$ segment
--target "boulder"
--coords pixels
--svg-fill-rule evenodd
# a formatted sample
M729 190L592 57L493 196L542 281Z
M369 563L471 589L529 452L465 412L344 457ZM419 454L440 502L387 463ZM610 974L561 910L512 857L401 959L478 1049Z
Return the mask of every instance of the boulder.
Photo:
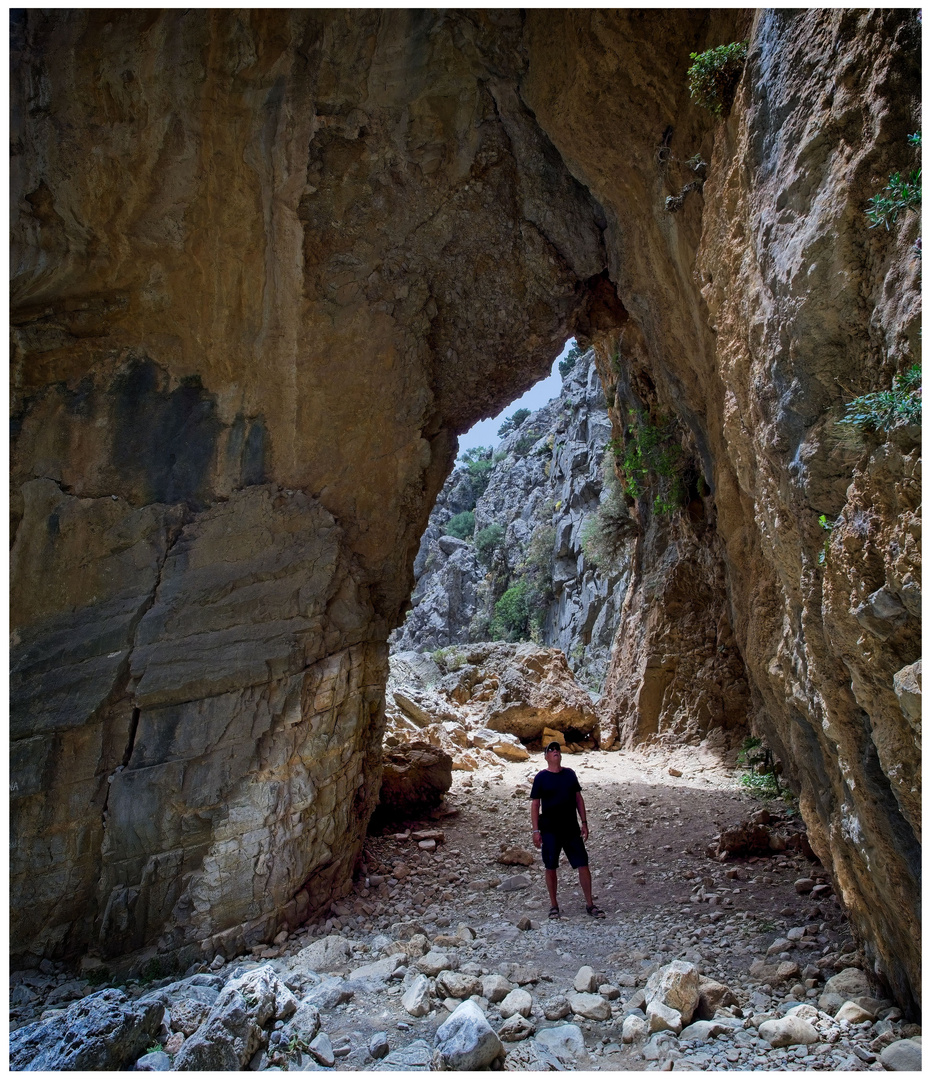
M11 1033L9 1045L9 1064L12 1071L104 1071L121 1070L136 1061L152 1043L160 1028L165 1008L159 1000L130 1001L122 990L108 988L87 996L56 1015L22 1027Z
M786 1015L793 1016L804 1020L814 1025L822 1019L822 1015L814 1005L805 1002L790 1009Z
M303 995L303 1003L312 1005L321 1010L331 1009L350 1000L354 995L354 989L347 984L345 980L335 977L325 979Z
M379 818L409 816L437 806L452 785L452 757L443 750L428 743L418 741L385 753L377 814Z
M818 1000L818 1007L823 1011L834 1015L845 1002L857 997L866 997L871 996L871 989L866 976L861 969L848 967L829 979L825 984L823 992Z
M521 986L537 982L540 977L539 969L534 965L510 962L499 964L499 970L502 975L517 985Z
M426 1041L419 1039L402 1048L390 1051L387 1056L368 1067L371 1071L432 1071L433 1050Z
M309 1054L321 1065L326 1068L331 1068L335 1063L335 1056L331 1040L328 1034L324 1031L319 1031L315 1037L310 1041L308 1048Z
M288 1020L281 1029L282 1040L287 1045L292 1039L297 1040L308 1047L319 1031L321 1023L320 1013L316 1006L302 1001L295 1012Z
M543 647L530 643L521 643L512 648L499 674L496 692L485 708L480 721L491 730L507 732L523 739L538 739L546 727L564 731L570 728L586 734L597 728L597 715L589 696L577 683L562 651Z
M516 1044L511 1044L506 1056L503 1067L505 1071L535 1072L556 1071L563 1071L564 1067L561 1061L550 1051L533 1039L528 1039Z
M542 1007L545 1018L550 1021L555 1021L563 1019L571 1014L571 1007L566 996L559 995L548 999L544 1002Z
M427 954L417 959L415 965L418 970L427 976L434 977L444 970L452 970L454 966L449 955L443 952L436 950L430 950Z
M844 1021L854 1025L875 1020L875 1014L855 1002L850 1000L845 1002L836 1012L835 1017L836 1021Z
M402 955L395 953L382 959L355 969L350 973L346 981L350 984L363 982L374 985L382 985L391 977L402 962Z
M557 1026L540 1030L534 1037L534 1042L553 1054L564 1065L584 1068L590 1064L590 1056L585 1046L583 1033L576 1024L562 1024Z
M478 1005L469 1000L458 1006L452 1014L436 1031L434 1045L443 1068L450 1071L473 1071L487 1068L502 1052L502 1042L493 1030Z
M172 1068L172 1058L164 1051L160 1050L156 1050L143 1055L135 1064L134 1071L170 1071Z
M351 942L342 935L329 935L313 942L299 951L290 964L292 971L309 970L324 973L344 971L351 958Z
M600 981L596 972L589 966L585 965L580 968L573 981L573 985L575 990L580 993L591 993L596 990Z
M503 879L497 889L503 892L512 892L521 890L530 887L532 883L531 879L526 875L516 875Z
M677 1035L683 1030L683 1018L681 1012L667 1005L658 997L647 1003L646 1012L646 1024L649 1034L665 1031L670 1031Z
M498 1036L504 1042L518 1042L526 1039L535 1032L536 1023L519 1013L515 1013L506 1019L498 1029Z
M369 1056L374 1060L379 1060L387 1056L390 1050L389 1038L387 1032L382 1031L374 1033L369 1040L368 1047Z
M678 1012L685 1027L690 1023L700 1000L700 979L696 967L689 962L676 960L654 972L647 981L645 989L645 1000L647 1005L655 1000Z
M531 994L527 991L519 987L510 991L500 1003L499 1008L502 1017L506 1019L517 1013L527 1018L532 1010L533 1002Z
M717 981L700 975L699 980L699 999L697 1008L694 1015L700 1020L711 1020L715 1016L717 1009L737 1005L739 1000L729 987Z
M506 865L514 865L531 866L535 861L535 857L533 853L525 849L514 847L510 847L500 852L497 857L497 862Z
M921 1072L922 1067L921 1044L914 1039L903 1039L890 1044L882 1050L879 1056L880 1062L887 1071L911 1071L917 1073Z
M401 1000L402 1005L406 1012L413 1016L418 1017L427 1015L430 1009L429 981L426 976L421 974L415 977L406 990Z
M481 983L481 993L489 1002L494 1003L502 1001L513 988L512 984L500 974L492 973L482 978Z
M525 746L515 736L511 737L500 736L490 747L491 751L500 758L513 762L520 762L528 760L530 755Z
M207 1019L193 1036L187 1039L175 1059L174 1068L180 1071L224 1070L243 1070L264 1041L266 1026L277 1020L287 1020L297 1012L298 1002L277 975L271 965L264 965L229 982L220 994Z
M481 980L475 976L448 970L443 970L436 977L436 991L438 995L461 999L465 999L481 993L482 987Z
M646 1039L648 1033L646 1020L641 1016L634 1014L630 1014L624 1018L622 1026L622 1032L621 1036L624 1043L630 1043Z
M707 1041L716 1036L731 1031L728 1026L713 1020L697 1020L680 1032L681 1040Z
M171 1006L168 1022L170 1029L176 1032L180 1032L185 1036L191 1036L208 1017L212 1006L195 999L182 999Z
M783 1017L763 1022L758 1029L759 1036L776 1048L794 1045L808 1045L818 1042L821 1036L812 1024L801 1018L790 1013Z
M610 1003L598 994L576 993L568 994L568 1001L572 1012L587 1019L598 1020L610 1019L611 1013Z

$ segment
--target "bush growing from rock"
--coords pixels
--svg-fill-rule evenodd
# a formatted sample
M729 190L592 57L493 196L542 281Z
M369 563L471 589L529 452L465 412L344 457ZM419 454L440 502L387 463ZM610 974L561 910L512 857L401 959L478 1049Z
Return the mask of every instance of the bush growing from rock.
M734 42L698 53L690 53L692 64L688 72L688 85L693 102L721 117L730 107L746 60L747 42Z
M473 510L468 510L457 514L450 518L445 527L446 535L450 535L458 539L467 540L471 538L474 532L475 520L475 516Z
M484 565L489 566L504 536L504 529L499 523L493 523L475 533L474 544L478 558Z

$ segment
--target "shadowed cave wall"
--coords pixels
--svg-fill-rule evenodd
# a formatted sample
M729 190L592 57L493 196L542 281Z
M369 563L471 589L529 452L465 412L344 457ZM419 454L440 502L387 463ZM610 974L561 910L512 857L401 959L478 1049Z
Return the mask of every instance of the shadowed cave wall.
M697 711L714 727L713 671L692 671L680 659L708 628L742 660L752 720L785 759L811 834L878 974L909 1009L919 1001L919 725L900 706L893 677L919 658L919 437L905 429L884 440L840 439L835 422L850 396L884 385L916 359L919 297L913 216L892 232L866 229L861 208L901 159L918 116L919 32L913 12L489 11L30 11L13 15L12 118L12 921L13 959L158 951L189 961L257 942L319 910L347 885L378 792L387 634L403 615L419 536L455 453L455 436L542 376L570 332L594 344L617 426L625 402L675 415L706 488L693 512L662 521L640 507L636 573L619 626L607 698L620 745L683 730ZM750 55L731 113L719 121L688 101L688 53L745 37ZM692 179L684 160L697 152L708 162L705 182L672 214L664 204ZM836 521L826 562L819 514Z

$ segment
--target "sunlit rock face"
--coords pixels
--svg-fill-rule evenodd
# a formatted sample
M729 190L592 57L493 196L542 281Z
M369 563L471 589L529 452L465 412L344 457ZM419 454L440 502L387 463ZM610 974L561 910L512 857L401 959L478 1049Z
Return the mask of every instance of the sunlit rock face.
M643 699L639 685L689 600L679 653L714 647L702 677L710 729L736 705L708 689L732 658L745 668L745 700L797 785L815 849L828 864L876 969L908 1007L919 997L917 814L919 759L912 664L919 658L919 447L912 432L851 441L835 428L844 401L889 383L915 359L919 306L913 213L891 230L868 230L862 208L892 172L907 169L919 84L919 27L912 11L893 11L171 12L25 11L13 27L12 300L13 951L17 957L156 949L197 958L262 939L346 889L378 787L386 635L402 618L419 538L454 453L454 434L502 407L546 371L570 332L595 346L608 402L635 402L679 418L684 446L707 484L687 512L661 521L638 505L641 531L608 681L619 740L687 724L686 672ZM730 115L718 121L688 101L689 52L744 38L748 61ZM706 182L670 214L665 201L693 181L692 154L707 161ZM825 560L820 514L835 522Z
M625 113L628 131L645 110L642 65L618 72L612 66L611 27L591 22L582 31L585 78L570 73L549 41L575 40L570 27L550 39L536 34L526 94L541 124L599 199L616 214L615 279L630 320L601 343L602 376L619 394L676 413L689 429L684 441L713 492L702 508L713 527L698 556L691 547L695 526L685 514L665 528L644 512L640 587L631 586L617 635L610 693L619 730L635 737L662 729L668 704L674 705L679 652L665 646L679 626L696 628L694 596L713 589L718 541L726 602L718 622L712 600L703 630L727 637L728 623L747 672L757 727L786 762L817 852L835 871L837 885L873 965L905 1004L919 999L919 737L911 702L896 694L895 679L919 658L919 444L906 424L887 437L864 437L837 425L846 401L890 382L919 358L918 218L912 211L891 230L869 229L864 206L894 172L915 167L906 136L917 129L918 22L906 12L763 12L737 30L749 43L747 65L730 115L701 137L679 101L659 113L674 128L671 161L646 168L644 131L638 169L626 170L630 148L603 135L620 118L609 101L579 123L588 89L614 74L617 91L637 103ZM663 199L694 178L683 161L698 152L708 164L703 191L688 195L678 213L662 214ZM698 47L737 38L702 38ZM616 352L627 362L613 373ZM670 91L660 78L656 98Z

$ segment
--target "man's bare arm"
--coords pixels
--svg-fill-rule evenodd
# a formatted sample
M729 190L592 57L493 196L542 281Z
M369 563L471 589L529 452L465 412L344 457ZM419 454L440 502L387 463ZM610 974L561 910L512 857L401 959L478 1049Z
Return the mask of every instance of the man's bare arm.
M587 815L584 801L581 792L576 792L576 806L581 822L581 830L583 839L587 840L588 834Z

